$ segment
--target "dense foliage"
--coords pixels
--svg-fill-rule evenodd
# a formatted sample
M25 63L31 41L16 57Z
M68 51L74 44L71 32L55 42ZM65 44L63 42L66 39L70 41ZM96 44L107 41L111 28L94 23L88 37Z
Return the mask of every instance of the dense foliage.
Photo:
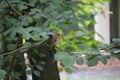
M105 65L107 60L107 58L111 56L109 55L101 55L99 50L103 49L107 51L109 51L117 44L107 45L98 45L102 43L95 40L94 41L94 36L95 32L93 26L95 23L93 16L93 15L97 14L98 10L102 11L102 8L101 8L95 4L101 3L102 4L109 1L110 0L0 0L0 78L4 78L8 77L9 79L10 80L20 80L19 75L31 74L31 73L38 77L41 77L40 72L44 69L42 65L48 64L43 61L37 61L35 57L31 57L34 55L28 54L28 55L31 61L31 65L27 65L33 70L29 70L25 73L21 71L17 71L17 70L13 68L18 65L23 67L24 70L25 68L24 57L23 53L28 52L30 49L34 54L40 56L36 58L46 57L47 54L42 53L38 51L37 47L41 45L46 45L52 47L50 48L55 47L57 50L57 54L54 55L55 59L55 60L60 61L62 65L66 68L73 65L75 62L82 65L83 61L81 55L87 55L88 62L86 63L90 66L95 66L100 59ZM115 42L120 42L120 41L116 39ZM48 41L51 39L50 44ZM117 51L116 50L112 50L112 52L114 53L113 51ZM16 62L15 63L17 57L18 61ZM119 53L118 49L117 52L116 53ZM34 66L35 68L37 70L34 70Z

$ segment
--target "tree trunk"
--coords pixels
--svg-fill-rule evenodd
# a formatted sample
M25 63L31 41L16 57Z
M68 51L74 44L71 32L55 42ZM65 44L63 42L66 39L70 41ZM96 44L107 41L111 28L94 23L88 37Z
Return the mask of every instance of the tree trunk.
M43 71L41 73L41 77L40 78L35 76L34 74L33 76L33 80L60 80L59 75L57 64L56 60L55 62L54 59L54 55L56 52L55 48L53 47L52 49L51 47L46 45L42 45L41 47L40 45L38 51L41 53L43 53L47 56L43 58L38 58L38 55L35 55L35 54L32 56L31 57L35 56L34 57L37 61L41 61L40 60L45 62L47 64L43 65L44 70L43 68Z

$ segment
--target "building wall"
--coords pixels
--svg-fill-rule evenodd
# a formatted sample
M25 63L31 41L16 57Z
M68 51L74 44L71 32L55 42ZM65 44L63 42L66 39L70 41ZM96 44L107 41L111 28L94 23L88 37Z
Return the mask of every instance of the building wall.
M103 39L99 36L96 34L95 37L96 40L101 41L108 44L110 43L110 21L109 8L109 3L107 3L103 5L99 5L102 6L104 10L102 11L105 13L102 14L100 13L95 16L96 23L95 27L95 31L100 34L103 38Z

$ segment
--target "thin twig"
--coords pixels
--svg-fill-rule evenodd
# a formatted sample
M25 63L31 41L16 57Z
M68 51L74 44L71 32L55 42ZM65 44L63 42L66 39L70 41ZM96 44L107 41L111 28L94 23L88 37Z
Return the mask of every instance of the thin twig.
M19 49L13 50L13 51L1 54L0 57L1 57L14 53L21 50L21 48L17 48Z
M38 44L34 44L30 46L22 47L19 48L10 52L4 53L0 55L0 57L6 56L7 55L12 54L16 52L21 51L21 50L30 48L35 47L40 45L42 43Z
M5 1L14 12L20 16L22 16L22 14L15 9L12 5L9 0L5 0Z
M6 79L11 80L11 73L13 70L14 65L16 61L16 59L17 53L15 53L10 65L10 67L8 71Z

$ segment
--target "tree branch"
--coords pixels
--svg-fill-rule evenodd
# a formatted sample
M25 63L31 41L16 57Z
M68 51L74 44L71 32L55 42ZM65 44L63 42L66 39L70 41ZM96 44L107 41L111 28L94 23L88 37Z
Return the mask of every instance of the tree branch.
M9 80L11 80L11 72L13 71L14 63L15 65L17 53L14 53L14 56L11 62L10 67L6 75L6 79Z
M0 57L6 56L7 55L12 54L19 51L23 52L21 50L30 48L39 46L40 45L42 44L40 43L38 44L32 44L31 46L21 47L17 49L10 52L4 53L0 55Z
M17 15L22 16L22 14L15 9L10 2L11 1L6 0L5 1L9 6Z

